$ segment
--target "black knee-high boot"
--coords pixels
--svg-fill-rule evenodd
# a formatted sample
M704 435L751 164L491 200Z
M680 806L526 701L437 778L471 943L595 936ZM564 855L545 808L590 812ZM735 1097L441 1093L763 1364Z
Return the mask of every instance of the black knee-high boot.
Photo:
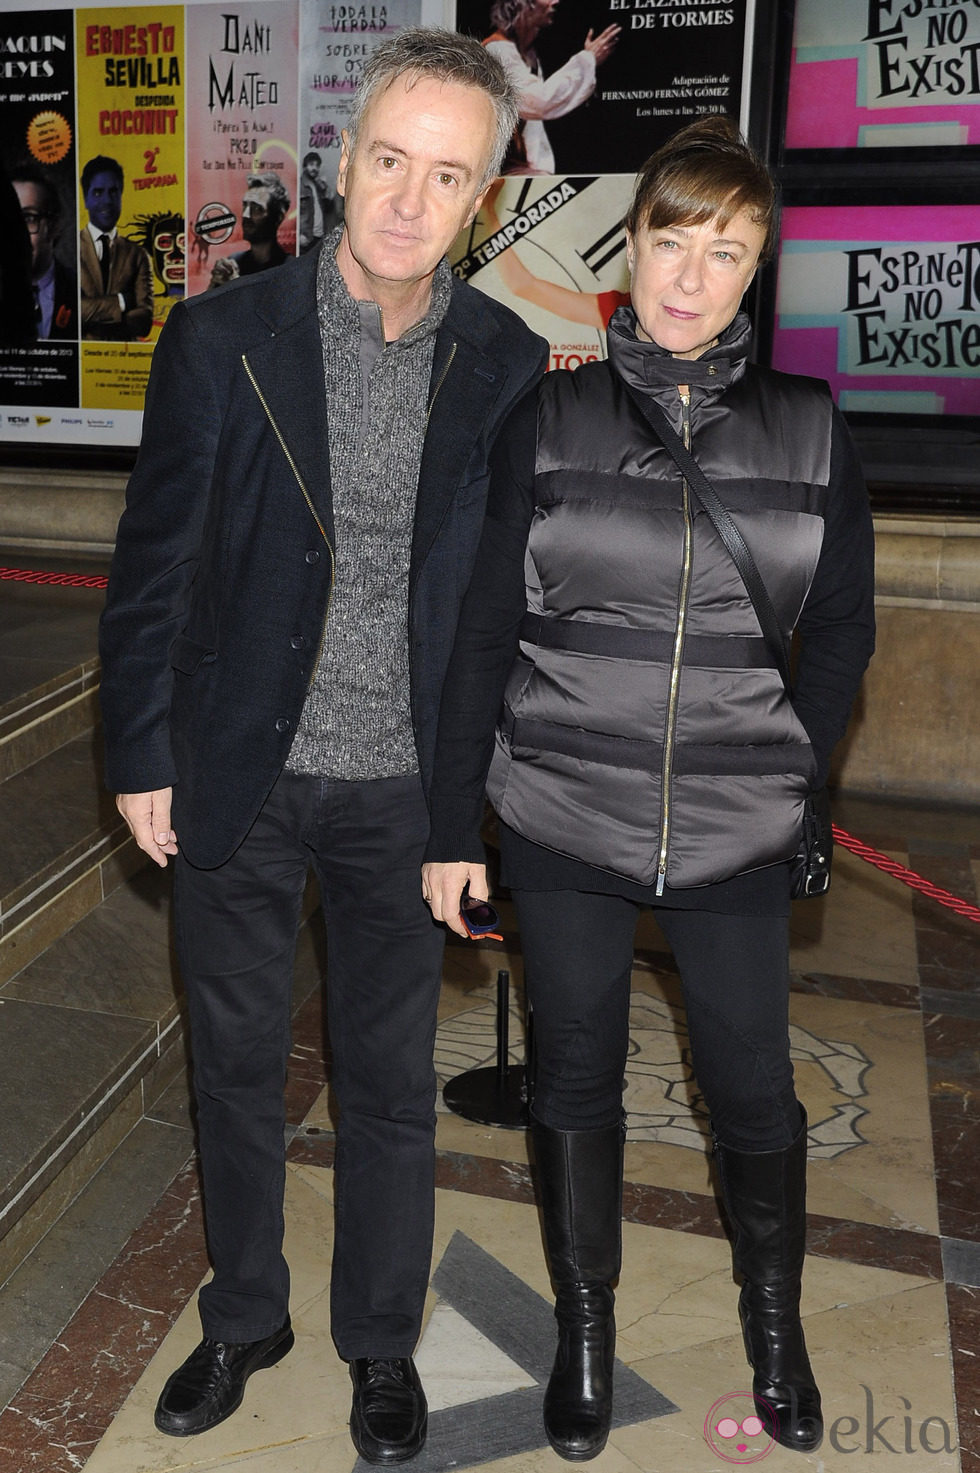
M612 1384L615 1342L613 1282L620 1271L624 1125L570 1132L546 1127L532 1118L532 1131L547 1250L555 1293L559 1346L544 1400L544 1424L549 1443L560 1456L571 1461L586 1461L598 1455L607 1441L612 1411Z
M716 1141L715 1148L726 1207L734 1230L734 1264L744 1280L738 1304L747 1356L754 1372L753 1389L758 1413L772 1436L784 1446L807 1452L819 1447L823 1434L821 1403L809 1361L799 1311L805 1240L806 1115L801 1106L802 1128L787 1149L757 1153L737 1151Z

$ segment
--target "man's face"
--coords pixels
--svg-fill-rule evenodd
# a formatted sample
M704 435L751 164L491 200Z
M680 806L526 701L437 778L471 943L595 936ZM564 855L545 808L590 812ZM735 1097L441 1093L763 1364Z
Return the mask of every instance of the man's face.
M315 180L319 176L321 167L320 160L314 156L305 161L303 167L306 174L311 180Z
M57 222L55 214L51 210L51 201L45 188L33 182L14 181L14 187L18 197L22 214L30 236L32 251L32 277L36 282L48 269L52 260L54 246L57 235Z
M402 75L373 100L362 118L353 150L344 131L337 191L345 198L345 231L336 260L352 294L374 298L387 287L420 283L430 277L460 229L473 220L484 195L483 179L495 134L495 115L491 99L477 87L424 77Z
M84 199L91 223L100 231L108 233L115 227L121 214L122 186L120 179L111 171L103 171L93 176L84 195Z
M268 188L260 185L249 189L243 197L242 212L242 231L245 239L250 242L260 242L274 239L278 224L271 202L271 194Z
M560 0L532 0L527 13L530 21L537 30L551 25L554 19L553 12Z

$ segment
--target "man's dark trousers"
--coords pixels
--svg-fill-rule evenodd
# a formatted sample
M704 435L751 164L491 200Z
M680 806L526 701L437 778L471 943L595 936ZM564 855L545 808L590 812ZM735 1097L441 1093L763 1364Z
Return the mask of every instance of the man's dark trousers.
M199 1297L204 1334L223 1341L252 1341L274 1333L288 1314L289 1272L282 1253L285 1119L283 1092L290 1041L289 1015L296 939L306 875L311 862L319 879L327 933L327 999L333 1086L340 1110L335 1169L335 1240L331 1290L332 1335L342 1358L411 1356L416 1346L430 1268L434 1191L435 1082L433 1052L443 939L421 901L420 864L429 824L418 776L347 783L284 773L236 854L215 870L201 870L177 858L175 908L178 952L189 1003L208 1240L215 1276Z

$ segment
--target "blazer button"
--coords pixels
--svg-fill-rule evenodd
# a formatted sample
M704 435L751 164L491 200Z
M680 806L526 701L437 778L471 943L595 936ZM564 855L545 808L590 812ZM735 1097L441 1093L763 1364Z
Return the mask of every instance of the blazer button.
M278 718L275 723L275 728L277 732L283 733L289 729L289 721L284 718Z
M305 636L299 635L294 635L290 641L291 647L295 650L301 650L305 648L307 644L307 640Z
M320 556L319 552L315 549L309 549L305 555L305 560L307 564L313 565L319 562Z

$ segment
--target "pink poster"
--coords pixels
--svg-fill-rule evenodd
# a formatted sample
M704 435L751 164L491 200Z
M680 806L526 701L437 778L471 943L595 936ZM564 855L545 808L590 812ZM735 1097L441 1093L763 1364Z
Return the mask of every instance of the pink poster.
M789 207L783 213L773 359L775 368L827 379L842 409L858 412L974 416L980 414L980 206L879 206Z
M186 7L188 248L187 294L216 289L237 277L276 267L297 252L297 91L298 0L249 0L238 5L190 5Z
M956 146L980 143L980 7L975 0L796 0L786 137L786 148L822 148Z

